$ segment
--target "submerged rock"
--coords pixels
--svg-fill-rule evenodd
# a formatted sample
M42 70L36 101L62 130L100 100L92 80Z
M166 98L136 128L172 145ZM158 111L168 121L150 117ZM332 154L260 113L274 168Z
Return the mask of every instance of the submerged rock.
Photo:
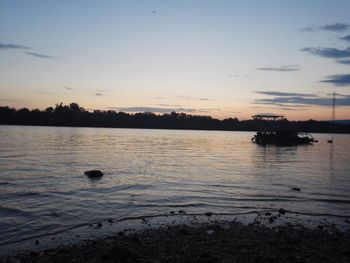
M206 230L206 232L208 235L212 235L214 232L214 230L210 229L208 230Z
M103 174L100 170L88 170L90 171L85 171L84 173L87 177L97 179L95 178L100 178L104 175Z

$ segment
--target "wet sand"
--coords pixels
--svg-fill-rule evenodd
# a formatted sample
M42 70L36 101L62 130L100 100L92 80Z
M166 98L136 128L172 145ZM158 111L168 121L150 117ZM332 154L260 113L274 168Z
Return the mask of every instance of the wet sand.
M75 244L61 246L53 249L49 249L39 252L32 252L2 259L0 262L350 262L350 231L340 231L334 225L320 226L313 228L308 228L302 225L290 225L269 227L257 221L247 225L234 221L223 223L211 223L192 225L183 225L167 226L141 230L131 233L127 231L121 231L111 236L94 240L88 240Z

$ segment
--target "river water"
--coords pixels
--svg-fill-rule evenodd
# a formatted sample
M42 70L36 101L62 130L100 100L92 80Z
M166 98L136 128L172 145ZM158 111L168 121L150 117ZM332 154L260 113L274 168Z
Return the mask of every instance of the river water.
M350 135L334 135L334 144L326 143L332 135L322 134L312 134L320 142L313 145L289 147L263 147L250 142L253 132L202 131L88 128L0 126L0 250L6 248L10 244L18 244L35 237L64 232L88 224L111 218L116 219L149 215L168 214L172 211L184 210L187 214L203 214L207 212L229 214L274 211L282 207L291 214L304 215L310 220L338 219L347 222L350 218ZM105 175L99 180L91 180L84 175L84 170L101 169ZM300 191L293 190L296 186Z

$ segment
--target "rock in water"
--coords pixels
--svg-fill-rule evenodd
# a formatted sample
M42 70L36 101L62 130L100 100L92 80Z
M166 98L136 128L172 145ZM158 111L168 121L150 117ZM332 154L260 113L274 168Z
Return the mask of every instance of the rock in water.
M281 207L278 211L281 215L285 215L286 213L286 211L282 208Z
M103 173L99 170L88 170L90 171L85 171L85 173L84 174L90 178L97 179L97 178L101 178L103 175Z

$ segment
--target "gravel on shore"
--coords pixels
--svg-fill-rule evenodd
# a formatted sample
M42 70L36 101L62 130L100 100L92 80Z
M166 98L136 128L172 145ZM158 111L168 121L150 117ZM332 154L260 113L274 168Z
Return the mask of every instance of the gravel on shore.
M340 231L333 226L324 227L320 226L312 229L301 225L292 225L269 227L259 224L251 224L247 225L237 222L221 223L202 224L195 226L179 225L147 229L132 233L119 232L112 236L94 240L89 240L76 244L66 245L40 252L32 252L2 259L0 262L106 262L243 262L350 262L350 233L346 231Z

